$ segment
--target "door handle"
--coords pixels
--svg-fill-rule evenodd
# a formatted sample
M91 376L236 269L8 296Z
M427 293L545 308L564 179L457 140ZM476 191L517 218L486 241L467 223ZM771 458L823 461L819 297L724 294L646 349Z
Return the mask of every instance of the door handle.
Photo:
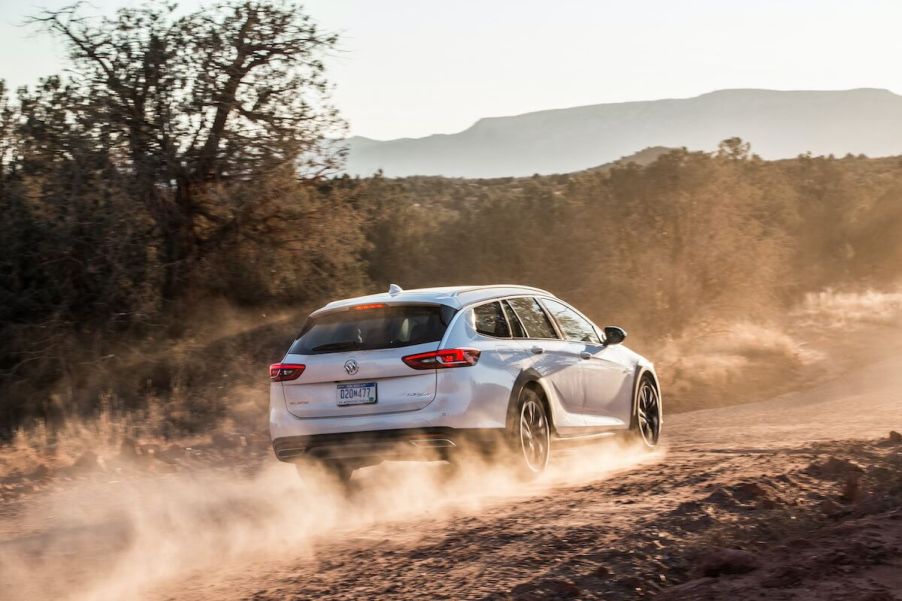
M533 354L542 354L545 350L541 347L537 346L534 346L530 349Z
M588 360L592 358L592 357L591 353L584 351L579 353L580 358L584 360Z

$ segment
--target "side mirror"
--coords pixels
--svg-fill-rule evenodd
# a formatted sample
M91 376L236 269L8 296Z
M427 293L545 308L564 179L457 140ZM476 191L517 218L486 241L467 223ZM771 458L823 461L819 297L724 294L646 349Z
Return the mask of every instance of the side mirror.
M622 343L625 339L627 335L627 332L621 328L616 326L607 326L603 328L604 336L604 342L606 346L614 345Z

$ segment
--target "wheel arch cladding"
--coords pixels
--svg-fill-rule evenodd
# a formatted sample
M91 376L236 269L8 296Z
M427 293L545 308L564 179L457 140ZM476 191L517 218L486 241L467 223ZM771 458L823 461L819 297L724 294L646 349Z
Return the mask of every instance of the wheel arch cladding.
M516 379L512 387L508 405L506 425L509 430L511 428L516 418L516 409L518 400L523 389L529 387L534 388L538 392L551 426L552 432L555 432L554 418L549 404L547 392L540 381L540 375L535 369L528 369L521 372Z

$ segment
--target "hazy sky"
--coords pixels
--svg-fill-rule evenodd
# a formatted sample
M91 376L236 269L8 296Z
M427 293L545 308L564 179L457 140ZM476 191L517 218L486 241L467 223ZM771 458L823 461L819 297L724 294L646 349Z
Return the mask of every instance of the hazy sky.
M481 117L595 103L691 96L720 88L835 89L878 86L902 93L902 35L898 34L902 11L901 0L556 0L308 0L304 6L324 27L342 33L341 51L330 60L331 79L337 86L335 100L356 134L382 139L460 131ZM39 8L69 5L73 0L0 0L0 76L14 86L33 82L38 76L58 71L63 64L58 48L46 37L16 26ZM95 11L110 12L129 0L92 0ZM185 0L185 6L198 6L198 0Z

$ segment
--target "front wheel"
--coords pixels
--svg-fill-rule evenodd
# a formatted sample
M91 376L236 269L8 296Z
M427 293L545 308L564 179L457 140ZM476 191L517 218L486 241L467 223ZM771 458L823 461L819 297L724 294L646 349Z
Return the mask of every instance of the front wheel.
M512 427L512 444L519 473L527 477L533 477L541 473L547 465L550 455L550 424L544 404L538 393L531 388L526 388L521 392L518 402L517 410Z
M661 435L662 419L662 411L659 392L653 380L648 376L643 376L636 394L633 422L631 429L635 440L650 449L657 446Z

